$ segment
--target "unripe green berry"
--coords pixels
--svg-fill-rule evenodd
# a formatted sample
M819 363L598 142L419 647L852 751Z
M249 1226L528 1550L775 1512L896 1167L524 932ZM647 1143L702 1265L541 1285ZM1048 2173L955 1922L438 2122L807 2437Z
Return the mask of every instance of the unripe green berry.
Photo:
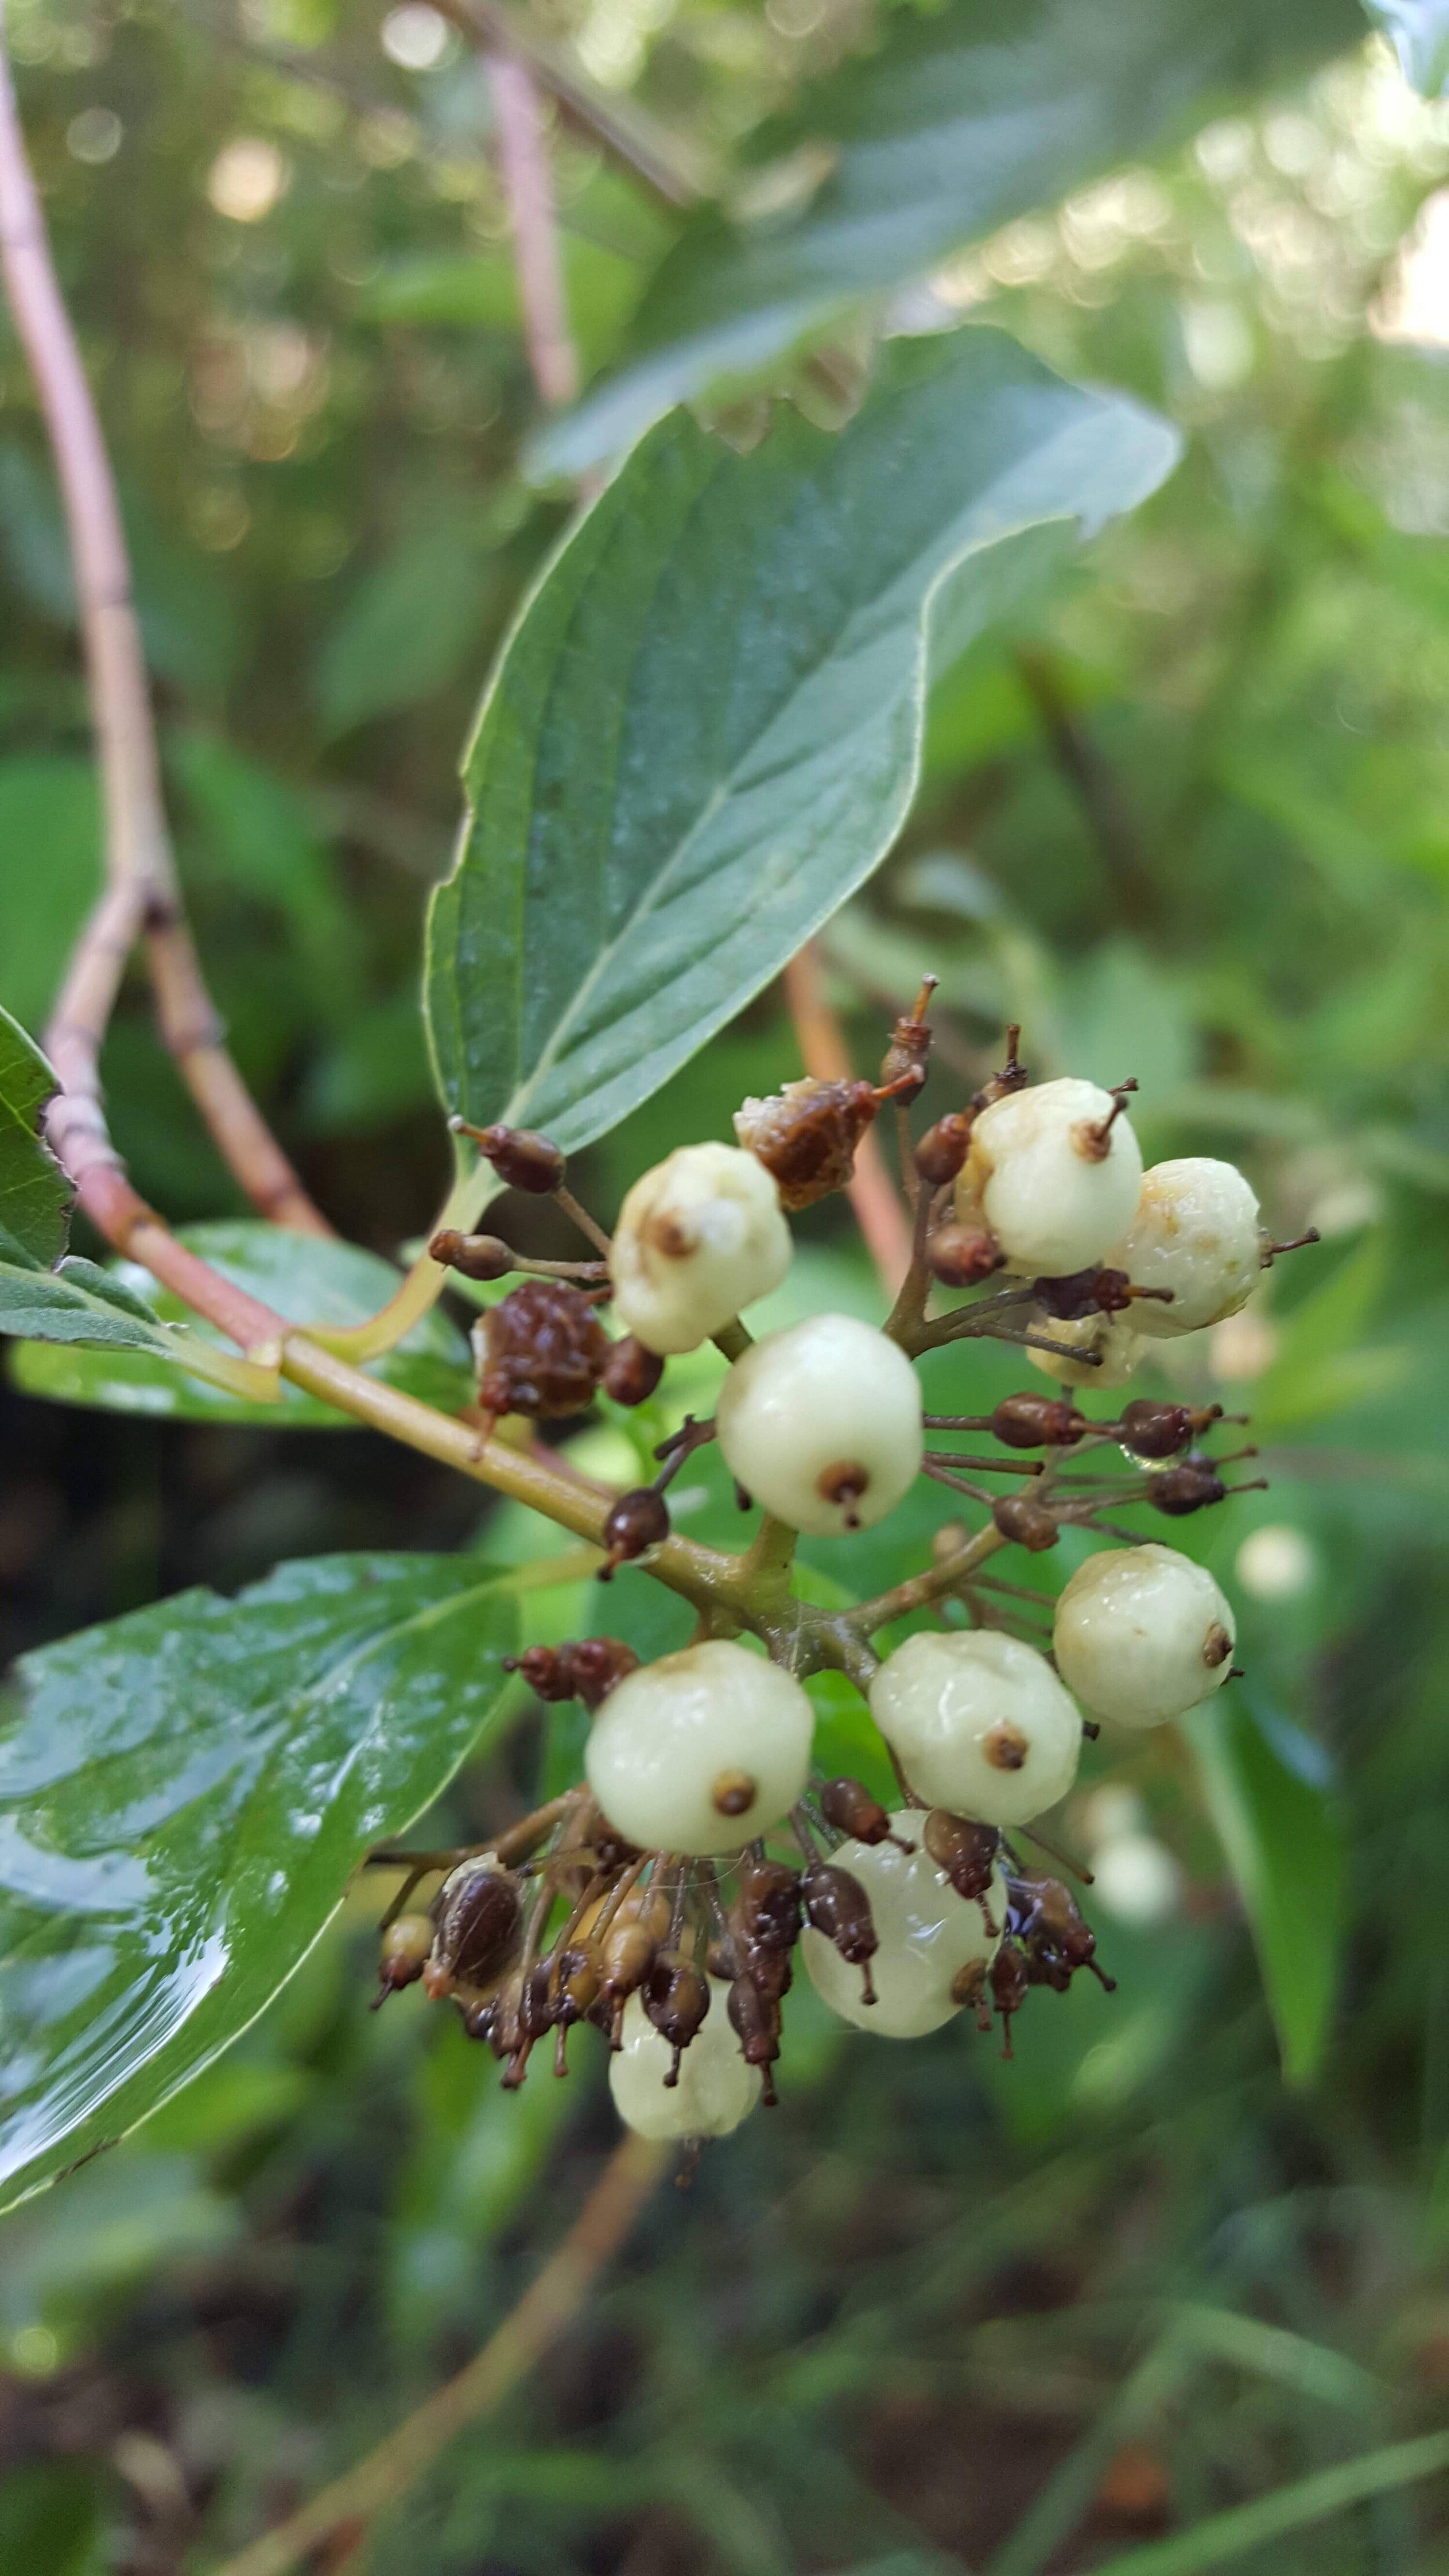
M1159 1163L1145 1173L1134 1219L1110 1257L1137 1286L1171 1290L1171 1301L1139 1300L1132 1307L1134 1329L1150 1338L1171 1338L1215 1324L1240 1311L1259 1278L1268 1241L1252 1186L1235 1166L1211 1157L1188 1157Z
M1147 1728L1182 1714L1219 1689L1230 1670L1236 1631L1232 1608L1208 1571L1170 1547L1148 1543L1093 1553L1071 1578L1056 1606L1053 1644L1062 1679L1095 1714L1126 1727Z
M1028 1275L1063 1276L1099 1262L1132 1221L1141 1187L1142 1161L1133 1129L1113 1095L1086 1081L1068 1078L1016 1091L984 1108L974 1121L969 1154L957 1185L957 1215L963 1223L975 1222L978 1210L1014 1269Z
M767 1336L735 1360L720 1392L716 1417L720 1446L731 1473L749 1494L789 1527L812 1534L830 1535L877 1522L902 1499L920 1469L924 1446L920 1392L913 1368L897 1344L880 1331L849 1316L825 1314Z
M949 2020L961 2006L954 1986L978 1962L984 1970L998 1949L1007 1922L1007 1889L999 1872L993 1877L983 1902L996 1931L988 1933L981 1903L960 1897L922 1844L923 1815L906 1808L891 1816L891 1831L912 1848L902 1850L894 1841L843 1843L833 1857L865 1890L877 1943L869 1962L876 2002L865 2003L860 1967L846 1960L824 1933L807 1927L800 1939L808 1974L824 2000L843 2018L879 2036L902 2039L920 2036Z
M793 1246L775 1181L753 1154L720 1143L708 1142L681 1148L639 1178L625 1198L612 1240L611 1263L615 1313L621 1325L650 1351L666 1355L694 1349L752 1303L779 1285L789 1266Z
M651 2023L641 1994L631 1994L623 2014L620 2048L609 2059L609 2083L615 2106L624 2122L639 2135L660 2141L725 2135L740 2125L762 2096L760 2068L746 2063L729 2015L729 1987L724 1981L711 1979L707 2015L679 2059L677 2080L671 2084L675 2052L669 2039Z
M881 1664L869 1687L871 1711L916 1794L958 1815L997 1826L1023 1825L1063 1797L1075 1778L1081 1743L1080 1713L1044 1657L1022 1642L996 1630L963 1632L922 1631L910 1637Z
M711 1639L633 1671L610 1693L594 1722L584 1756L588 1782L607 1820L638 1849L703 1854L736 1851L775 1825L801 1797L808 1777L814 1711L800 1684L778 1666L730 1641Z
M1057 1344L1065 1344L1081 1351L1081 1359L1061 1355L1060 1351L1029 1350L1032 1365L1071 1388L1112 1388L1127 1381L1144 1359L1145 1345L1130 1319L1147 1309L1136 1303L1125 1313L1097 1314L1066 1322L1042 1318L1035 1327Z

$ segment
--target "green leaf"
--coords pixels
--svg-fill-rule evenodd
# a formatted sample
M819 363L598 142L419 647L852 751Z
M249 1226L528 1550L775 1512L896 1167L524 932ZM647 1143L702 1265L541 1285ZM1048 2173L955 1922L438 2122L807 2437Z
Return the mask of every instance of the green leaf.
M31 2576L83 2576L101 2563L92 2551L99 2534L99 2502L94 2479L85 2468L61 2461L22 2460L9 2470L0 2489L0 2563Z
M1207 1802L1249 1918L1288 2082L1311 2081L1323 2058L1339 1975L1345 1891L1345 1837L1326 1761L1319 1747L1284 1720L1258 1712L1242 1691L1229 1688L1183 1720L1195 1750Z
M1390 39L1406 79L1426 97L1439 98L1449 89L1449 0L1364 0L1368 16Z
M44 1105L57 1087L53 1069L16 1021L0 1009L0 1334L27 1335L58 1344L85 1342L148 1353L168 1371L182 1354L136 1286L79 1257L60 1259L68 1232L69 1187L39 1133Z
M370 719L420 702L449 684L478 646L492 610L495 542L473 517L468 523L435 525L407 538L359 581L326 639L318 668L318 700L326 734L338 735Z
M939 10L891 12L880 46L809 88L790 117L763 129L752 156L782 175L794 166L824 174L806 200L743 225L712 206L697 215L659 271L635 319L633 359L537 444L540 471L576 474L616 451L662 411L719 381L756 378L798 340L864 296L881 294L923 274L955 249L1105 173L1124 159L1162 151L1229 104L1304 73L1354 40L1362 25L1352 0L1283 0L1268 10L1248 0L955 0Z
M895 344L861 413L833 439L787 412L763 445L742 456L680 414L657 427L567 539L528 604L486 698L465 768L470 811L455 871L433 897L426 1002L441 1096L467 1119L540 1124L571 1149L599 1135L648 1097L770 978L880 861L908 808L920 756L928 610L945 582L954 633L963 631L965 594L998 549L1053 518L1094 528L1156 486L1175 459L1174 433L1130 401L1067 385L997 332L973 329L948 338Z
M194 1327L190 1340L231 1352L234 1346L134 1264L119 1261L105 1272L74 1259L62 1265L53 1285L71 1287L77 1273L86 1273L91 1303L79 1302L74 1336L61 1334L54 1302L27 1322L19 1304L12 1324L7 1303L10 1275L0 1267L0 1330L41 1335L11 1353L11 1375L23 1392L52 1400L150 1416L277 1427L347 1427L349 1418L289 1385L277 1404L253 1401L184 1371L167 1345L167 1330L183 1319ZM345 1325L363 1320L384 1304L398 1286L398 1272L386 1261L353 1245L246 1220L208 1222L179 1230L179 1239L230 1281L279 1312L310 1323ZM368 1365L369 1374L446 1411L455 1411L472 1397L474 1378L466 1341L448 1318L436 1310L421 1321L396 1349ZM115 1311L118 1325L104 1351L53 1347L57 1342L99 1341L106 1316ZM150 1330L120 1328L131 1312L149 1319Z
M70 1638L21 1661L22 1711L0 1747L0 2206L9 2206L122 2135L221 2053L259 2014L320 1936L365 1848L404 1829L438 1793L504 1706L500 1659L515 1643L515 1597L474 1559L343 1555L285 1566L232 1602L197 1590Z
M1214 2514L1184 2532L1098 2562L1096 2576L1202 2576L1204 2571L1269 2546L1289 2534L1378 2496L1449 2470L1449 2434L1437 2432L1378 2449L1277 2488L1245 2504Z
M3 941L0 945L0 1002L26 1024L42 1025L54 998L80 923L95 898L100 876L100 840L97 789L93 763L76 757L28 755L0 759L0 848L24 891L7 884Z
M39 1134L44 1107L59 1086L49 1063L18 1023L0 1008L0 1261L50 1265L64 1251L71 1193L64 1176Z

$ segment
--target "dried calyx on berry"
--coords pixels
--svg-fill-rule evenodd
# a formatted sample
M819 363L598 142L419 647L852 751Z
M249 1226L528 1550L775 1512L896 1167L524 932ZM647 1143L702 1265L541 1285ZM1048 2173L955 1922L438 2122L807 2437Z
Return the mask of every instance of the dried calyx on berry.
M484 1411L495 1416L513 1413L537 1419L560 1418L587 1408L601 1379L610 1346L588 1294L563 1282L530 1278L488 1310L474 1329L473 1342L480 1363L479 1401Z
M782 1206L793 1213L844 1187L851 1177L858 1142L878 1113L883 1094L863 1079L828 1081L809 1076L786 1083L779 1094L745 1100L732 1119L739 1146L753 1155L777 1183Z
M982 1222L999 1241L1011 1267L1027 1276L1063 1277L1103 1260L1133 1218L1141 1188L1142 1158L1121 1095L1077 1079L1067 1078L1009 1093L984 1107L974 1120L968 1157L957 1182L957 1214L963 1223Z
M1100 1717L1133 1729L1155 1726L1198 1705L1224 1683L1230 1671L1236 1632L1232 1608L1209 1572L1171 1548L1153 1543L1096 1552L1071 1576L1056 1605L1052 1645L1059 1670L1068 1687Z
M1044 1657L1020 1640L993 1629L965 1632L922 1631L908 1638L878 1668L869 1686L870 1711L916 1794L951 1811L997 1827L1025 1824L1065 1795L1075 1777L1081 1746L1081 1722L1077 1708Z
M909 1098L924 1085L927 1078L932 1039L927 1013L940 978L930 973L922 981L912 1011L896 1019L880 1072L880 1086L898 1097Z
M518 1671L538 1698L548 1704L578 1699L591 1711L601 1705L608 1694L627 1674L638 1668L639 1656L622 1640L606 1637L595 1637L554 1647L539 1645L503 1659L504 1671Z

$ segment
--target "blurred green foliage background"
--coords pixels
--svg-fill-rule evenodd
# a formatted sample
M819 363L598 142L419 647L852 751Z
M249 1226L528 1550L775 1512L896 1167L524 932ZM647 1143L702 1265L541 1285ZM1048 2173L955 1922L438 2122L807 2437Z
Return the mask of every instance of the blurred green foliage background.
M832 2030L795 1995L784 2101L655 2200L619 2272L534 2382L469 2437L348 2565L416 2571L1038 2576L1098 2566L1170 2533L1156 2576L1197 2576L1203 2518L1444 2418L1449 2398L1449 1589L1449 732L1449 125L1375 47L993 236L896 300L894 328L1000 320L1058 366L1139 392L1189 434L1178 475L938 682L917 805L896 855L826 938L831 987L863 1068L925 967L941 975L940 1103L948 1105L1019 1016L1036 1066L1139 1081L1144 1146L1241 1159L1283 1234L1314 1223L1327 1240L1214 1339L1212 1393L1252 1415L1274 1481L1194 1534L1239 1603L1246 1714L1277 1780L1329 1793L1258 1909L1272 2012L1187 1744L1156 1739L1091 1766L1071 1821L1102 1866L1101 1947L1121 1986L1033 2002L1009 2066L956 2026L898 2053ZM441 17L338 0L18 0L10 29L33 154L122 482L189 900L238 1057L317 1196L355 1241L388 1253L427 1225L447 1170L415 1006L423 900L456 828L456 760L489 659L566 509L518 468L536 412L520 336L485 67ZM491 2060L411 1995L370 2016L367 1892L241 2046L116 2153L7 2220L0 2243L0 2564L30 2576L199 2568L365 2448L496 2323L566 2224L614 2134L597 2052L505 2099ZM198 1579L233 1588L286 1555L386 1544L544 1553L549 1533L360 1433L226 1431L70 1411L5 1392L0 1551L6 1654ZM30 387L0 332L0 1002L40 1023L97 870L95 800L61 526ZM859 0L538 0L537 28L709 166L863 38ZM593 145L552 132L574 324L587 367L605 365L678 219ZM135 992L106 1047L112 1118L140 1188L177 1220L239 1212ZM787 1018L770 997L585 1162L581 1187L606 1212L642 1163L800 1069ZM1444 2490L1431 2484L1238 2549L1254 2576L1427 2576L1449 2566ZM791 1294L875 1311L875 1288L838 1200L811 1214ZM838 418L869 358L856 323L783 374L816 417ZM462 1829L569 1757L525 1726L505 1763L452 1793ZM849 1583L889 1581L944 1504L820 1558ZM976 1351L940 1362L942 1392L989 1405L1022 1371ZM728 1498L692 1471L682 1526L729 1528ZM549 1594L546 1634L620 1621ZM551 1249L538 1209L507 1209L520 1238ZM740 438L763 425L754 394L722 415Z

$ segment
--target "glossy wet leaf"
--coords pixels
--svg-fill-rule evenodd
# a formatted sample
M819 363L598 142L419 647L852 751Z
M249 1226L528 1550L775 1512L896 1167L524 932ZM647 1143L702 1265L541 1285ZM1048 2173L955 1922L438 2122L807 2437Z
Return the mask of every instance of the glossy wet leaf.
M751 156L771 174L798 173L796 200L744 224L709 206L695 217L653 281L636 318L630 360L538 443L539 467L574 474L617 450L662 411L724 379L747 380L853 303L922 276L949 253L1133 158L1160 152L1236 100L1297 77L1355 40L1363 25L1352 0L1285 0L1268 10L1246 0L1046 0L955 0L939 10L892 12L880 44L807 90L791 113L755 136Z
M167 1418L287 1427L345 1427L348 1418L292 1386L283 1386L280 1403L253 1402L185 1371L156 1351L154 1329L148 1341L101 1351L22 1341L11 1353L11 1375L24 1392L57 1401ZM386 1261L353 1245L239 1219L179 1229L180 1239L225 1277L277 1311L307 1322L343 1324L359 1321L385 1303L397 1285L397 1273ZM368 1373L446 1411L456 1411L472 1395L473 1375L466 1342L447 1317L434 1310L392 1352L369 1365ZM92 1276L114 1297L139 1295L146 1288L162 1321L188 1319L198 1338L229 1352L234 1346L134 1264L122 1262ZM69 1262L61 1279L92 1265ZM0 1329L7 1329L4 1306L0 1302Z
M1288 2081L1306 2083L1317 2073L1327 2041L1339 1976L1345 1901L1345 1844L1331 1772L1321 1749L1288 1722L1254 1706L1241 1685L1233 1685L1183 1720L1195 1749L1207 1802L1249 1919Z
M1393 45L1405 77L1427 97L1440 97L1449 86L1449 7L1444 0L1364 0L1370 20L1381 29Z
M678 414L652 432L568 539L535 592L488 692L465 767L470 812L455 871L433 898L427 978L428 1022L444 1103L479 1124L498 1117L544 1127L570 1148L601 1134L649 1096L768 980L880 861L907 811L919 761L928 610L939 587L948 593L953 636L968 629L971 585L998 550L1054 519L1093 529L1149 492L1175 460L1175 434L1133 403L1065 384L999 333L978 330L893 348L873 394L846 430L832 438L785 412L762 445L744 456Z
M64 1250L71 1192L59 1167L40 1137L40 1124L45 1105L57 1088L56 1076L44 1056L17 1021L0 1008L0 1261L49 1266Z
M286 1565L233 1601L195 1590L49 1647L17 1666L21 1711L0 1743L0 2202L7 2206L120 2136L219 2054L261 2011L320 1935L365 1847L405 1829L502 1713L501 1658L516 1642L515 1596L477 1559L342 1555Z
M62 1346L84 1343L148 1354L164 1376L175 1366L168 1353L168 1333L135 1282L117 1277L80 1257L63 1258L72 1192L39 1132L44 1105L57 1087L53 1069L17 1022L0 1009L0 1335L33 1335Z

